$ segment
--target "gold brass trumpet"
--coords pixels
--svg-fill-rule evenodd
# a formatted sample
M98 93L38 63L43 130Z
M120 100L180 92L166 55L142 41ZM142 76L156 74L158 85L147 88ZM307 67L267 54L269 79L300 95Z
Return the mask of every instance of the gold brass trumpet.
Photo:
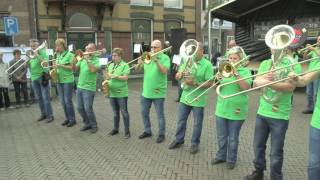
M83 59L87 59L88 57L92 55L96 56L100 56L102 54L106 53L106 49L104 47L103 49L95 51L89 52L83 52L83 51L79 49L75 51L75 58L79 61Z
M190 103L190 104L197 100L202 96L207 93L210 89L214 87L220 83L221 79L218 78L218 76L222 76L226 78L230 77L235 75L235 71L236 72L238 67L241 65L245 66L248 65L248 60L250 57L250 55L247 56L240 60L236 63L233 64L228 62L222 63L219 67L219 71L215 74L214 79L210 79L206 81L201 84L196 88L186 95L186 100L189 97L199 89L205 85L209 82L213 80L214 82L213 84L200 94L196 97L190 101L187 102Z
M284 69L293 67L300 64L306 63L315 59L317 59L320 57L315 57L306 60L291 64L287 66L282 67L273 69L269 71L262 73L246 77L247 78L242 78L234 81L223 84L218 86L216 90L217 94L224 99L229 98L246 93L262 88L278 83L287 80L291 78L289 77L287 77L271 82L264 85L255 87L245 90L233 94L227 95L225 96L221 95L220 91L221 87L231 84L236 83L240 81L252 78L263 75L269 73L278 71ZM301 76L308 73L316 71L319 71L319 69L315 69L317 70L308 71L303 73L297 74L297 76Z
M304 48L303 48L299 50L298 49L298 54L302 54L308 51L309 49L307 48L313 47L318 45L318 43L314 43L316 44L313 44Z
M42 61L41 64L42 68L50 68L54 66L55 65L52 65L50 66L49 62L53 62L57 60L56 59L52 59L47 61Z

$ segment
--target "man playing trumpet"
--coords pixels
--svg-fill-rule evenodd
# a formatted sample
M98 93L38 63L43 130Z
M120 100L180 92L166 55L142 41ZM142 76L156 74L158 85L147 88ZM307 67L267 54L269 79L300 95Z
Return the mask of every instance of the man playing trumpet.
M139 137L139 139L143 139L152 136L150 118L150 109L153 102L157 113L158 120L159 132L156 142L159 143L163 142L165 138L165 126L164 103L166 95L167 89L167 74L170 68L170 58L162 52L158 53L162 49L162 45L160 40L154 40L151 44L151 59L150 63L144 63L141 57L138 63L140 64L136 69L137 72L143 68L144 72L143 86L143 90L141 98L141 111L144 127L144 131ZM153 56L152 54L158 54Z
M86 47L86 56L78 56L73 60L77 61L75 65L73 62L73 69L76 71L80 71L79 76L77 87L77 108L82 118L85 125L81 129L80 131L85 131L90 129L91 133L96 133L98 129L95 114L93 110L93 103L96 90L96 79L97 73L100 67L99 63L99 59L96 53L95 54L96 47L94 43L89 43Z

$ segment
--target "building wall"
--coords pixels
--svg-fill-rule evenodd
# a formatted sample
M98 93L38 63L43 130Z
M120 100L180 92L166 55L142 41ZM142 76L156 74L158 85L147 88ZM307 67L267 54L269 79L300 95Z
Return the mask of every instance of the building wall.
M3 40L2 38L4 38L10 41L10 46L12 46L12 37L5 37L4 33L3 18L5 16L13 16L17 17L18 21L19 29L19 34L15 35L14 38L14 43L18 46L22 44L26 44L31 36L30 25L30 21L29 17L32 15L29 12L29 5L30 7L29 0L20 1L22 0L1 0L0 13L0 18L1 23L0 34L2 37L1 40ZM11 6L11 11L10 9Z

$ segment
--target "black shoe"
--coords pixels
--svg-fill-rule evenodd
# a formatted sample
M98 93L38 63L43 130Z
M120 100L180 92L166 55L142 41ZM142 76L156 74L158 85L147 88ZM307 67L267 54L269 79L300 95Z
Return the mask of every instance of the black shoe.
M98 130L98 128L96 127L92 128L91 128L90 132L92 133L96 133Z
M190 152L192 154L196 154L198 151L199 150L199 146L197 145L191 145Z
M213 165L220 164L226 162L225 160L216 159L212 159L211 164Z
M302 111L303 114L313 114L313 110L307 110L309 109Z
M60 125L65 126L70 122L67 120L66 120Z
M67 127L71 127L75 125L76 123L76 121L72 121L68 123L67 126Z
M41 116L36 120L38 121L42 121L46 119L46 116Z
M81 128L80 131L85 131L91 129L91 127L89 126L85 126Z
M164 141L165 140L165 136L163 135L159 135L156 141L156 143L160 143Z
M178 148L185 143L181 142L183 143L181 143L174 141L169 145L168 149L174 149Z
M108 134L112 136L118 134L120 132L118 130L114 129Z
M45 122L46 123L50 123L54 121L54 117L52 116L48 118Z
M235 167L235 163L228 162L227 164L227 168L230 170L234 169Z
M124 138L127 139L131 137L130 132L126 132Z
M143 132L139 137L139 139L142 139L147 138L152 136L153 135L145 132Z
M264 177L263 172L262 170L257 170L257 169L253 171L252 174L248 175L243 179L245 180L263 180Z

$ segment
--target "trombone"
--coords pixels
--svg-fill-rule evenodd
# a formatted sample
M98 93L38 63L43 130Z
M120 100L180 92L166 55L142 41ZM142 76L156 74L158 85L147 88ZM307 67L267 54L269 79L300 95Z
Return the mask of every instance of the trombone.
M218 86L216 90L217 94L221 97L225 99L229 98L246 93L262 88L278 83L287 80L291 78L289 77L284 78L259 86L255 87L245 90L233 94L227 95L225 96L221 95L220 91L221 87L231 84L236 83L240 81L245 80L250 78L254 78L254 77L263 75L269 73L278 71L284 69L291 68L297 65L304 63L306 63L315 59L317 59L320 57L315 57L306 60L294 63L284 67L276 68L272 70L262 73L239 79L234 81L223 84ZM295 75L297 76L301 76L308 73L316 71L319 71L319 69L314 69L316 70L309 71Z
M246 66L248 64L247 62L250 57L250 55L248 55L240 60L234 64L225 62L226 63L222 63L219 67L219 71L215 74L215 76L213 80L216 83L214 83L200 94L190 101L187 102L190 103L190 104L197 100L202 96L207 93L210 89L214 87L220 83L221 79L216 78L220 75L226 78L230 77L234 75L239 65L243 64L243 66ZM212 79L209 79L201 84L196 88L190 92L186 95L186 99L192 95L190 94L192 94L212 80ZM247 63L244 63L245 62Z
M307 46L306 47L299 50L298 49L298 54L300 54L304 53L308 51L308 48L313 47L318 45L318 43L317 43Z
M39 51L45 48L47 48L47 43L45 40L43 43L34 50L32 50L28 51L26 55L31 59L36 57L38 52Z
M21 63L21 61L24 65L24 61L23 58L20 59L9 67L9 68L4 71L10 76L14 74L17 70L18 69L22 67L21 65L19 66L17 67L19 68L14 69L16 70L11 71L16 65Z
M102 54L106 53L106 49L104 47L103 49L90 52L84 52L81 50L80 49L75 51L76 56L74 57L78 60L77 61L83 60L81 59L87 59L88 57L92 55L99 56Z

